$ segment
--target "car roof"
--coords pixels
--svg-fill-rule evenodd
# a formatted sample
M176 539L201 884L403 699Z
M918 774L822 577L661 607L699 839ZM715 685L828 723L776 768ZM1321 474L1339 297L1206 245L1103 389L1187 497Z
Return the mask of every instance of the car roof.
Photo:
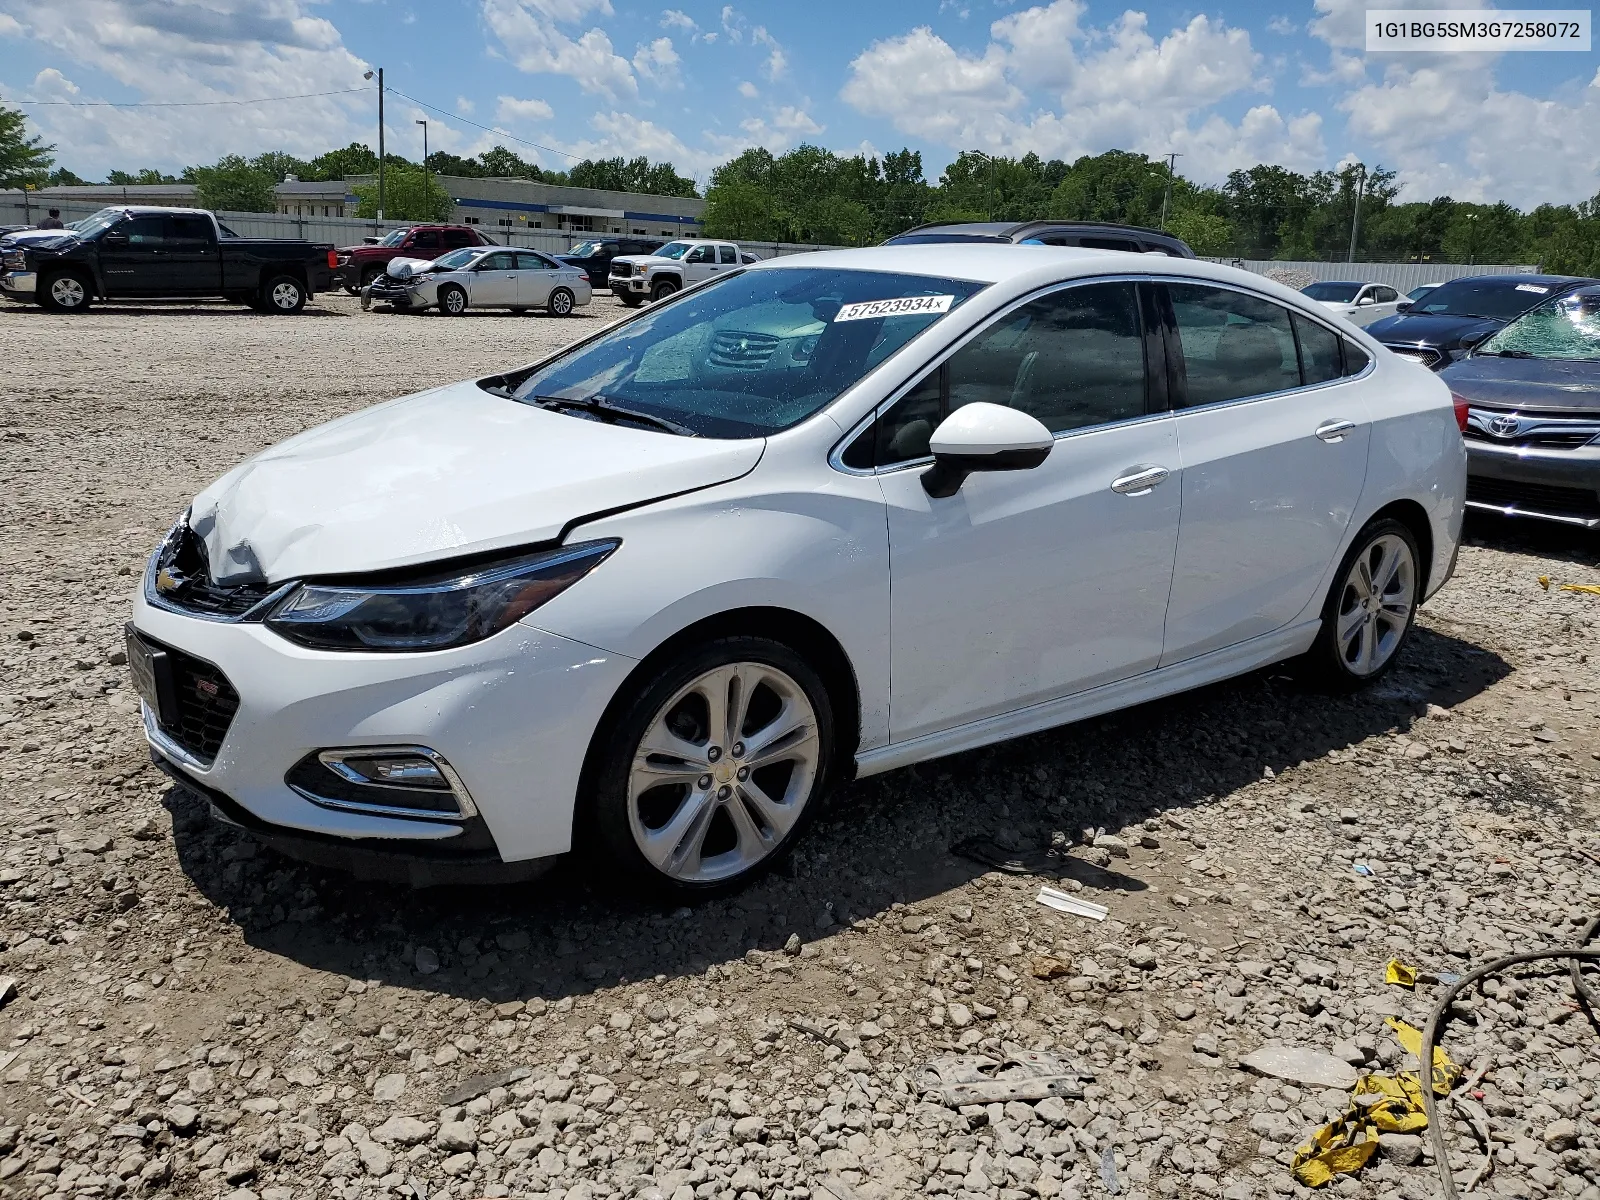
M1460 277L1443 282L1448 283L1472 282L1470 283L1501 282L1513 285L1527 283L1551 286L1567 284L1582 284L1600 282L1583 277L1529 273L1507 273Z
M1033 229L1069 229L1114 231L1132 233L1176 241L1176 235L1143 227L1109 221L1062 219L1048 220L966 222L933 222L905 230L893 236L942 230L1006 236Z

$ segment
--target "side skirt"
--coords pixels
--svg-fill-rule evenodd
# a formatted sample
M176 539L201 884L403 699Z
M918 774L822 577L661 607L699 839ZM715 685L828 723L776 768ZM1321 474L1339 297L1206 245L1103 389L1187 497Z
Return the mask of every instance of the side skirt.
M1302 654L1311 647L1320 626L1320 620L1311 620L1243 643L1082 692L858 754L856 762L858 778L973 749L1123 709L1227 679Z

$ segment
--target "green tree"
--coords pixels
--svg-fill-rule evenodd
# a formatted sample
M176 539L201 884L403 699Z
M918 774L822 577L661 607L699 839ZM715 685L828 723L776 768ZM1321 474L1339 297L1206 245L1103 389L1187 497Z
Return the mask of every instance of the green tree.
M1198 256L1221 257L1228 255L1232 247L1233 230L1226 218L1214 213L1207 213L1194 208L1169 215L1167 230L1190 246Z
M1113 150L1097 156L1086 156L1074 161L1050 196L1047 215L1059 219L1107 221L1151 227L1159 226L1167 185L1167 164L1154 162L1142 154ZM1173 207L1182 205L1194 188L1183 176L1173 176Z
M184 168L183 180L195 184L198 203L203 207L219 211L270 212L276 208L275 184L279 181L268 171L239 155L227 155L210 165Z
M704 230L709 236L734 239L779 240L781 231L777 222L773 197L760 185L744 179L732 179L728 182L708 187L704 215Z
M698 195L693 181L679 176L671 163L652 163L643 155L630 160L619 157L602 160L583 160L568 169L566 182L570 186L694 198Z
M250 161L251 167L271 177L275 183L285 181L288 176L292 175L301 180L311 179L311 167L309 163L283 152L271 151L259 155Z
M546 173L534 164L526 162L515 153L502 146L498 145L478 156L484 177L518 178L536 181L546 180Z
M426 174L421 167L408 162L385 160L385 219L425 221L441 221L449 219L453 210L453 201L450 195L431 174ZM370 182L356 185L354 191L358 199L357 216L371 218L377 215L377 182L375 178Z
M133 173L115 170L108 173L107 183L122 186L178 183L179 177L151 168L145 168Z
M0 187L11 188L41 185L46 179L53 161L54 145L44 145L39 135L28 137L24 113L0 106Z
M487 174L479 160L466 158L443 151L434 151L428 155L426 162L427 167L432 173L445 176L474 178L483 177Z
M348 176L376 173L378 160L376 154L365 144L354 142L343 148L329 151L309 161L301 178L310 181L329 181L342 179Z
M57 187L62 186L84 186L88 182L66 168L58 167L48 176L45 182L45 186Z

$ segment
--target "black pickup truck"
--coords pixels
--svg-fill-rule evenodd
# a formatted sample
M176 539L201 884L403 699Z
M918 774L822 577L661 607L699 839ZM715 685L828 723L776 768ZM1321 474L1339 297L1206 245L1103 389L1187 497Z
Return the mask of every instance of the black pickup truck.
M221 298L243 303L263 313L298 313L312 294L328 290L336 262L335 247L302 241L239 237L205 210L134 206L104 210L53 237L8 241L0 253L0 293L12 299L32 300L51 311L78 312L88 309L96 298Z

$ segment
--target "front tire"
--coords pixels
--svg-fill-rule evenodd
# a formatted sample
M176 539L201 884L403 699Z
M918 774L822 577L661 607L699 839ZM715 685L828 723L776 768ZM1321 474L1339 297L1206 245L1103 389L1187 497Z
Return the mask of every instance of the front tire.
M464 290L457 285L447 284L439 289L437 299L439 310L442 314L452 316L462 316L468 307L467 296Z
M41 280L38 292L39 303L51 312L74 313L87 311L93 304L92 285L82 275L72 272L63 272Z
M625 294L617 297L624 306L631 308L637 308L644 302L641 297Z
M1414 533L1401 521L1387 518L1371 521L1358 535L1340 565L1323 608L1320 632L1302 662L1317 681L1336 691L1353 691L1373 682L1391 670L1412 631L1422 589L1421 558Z
M658 302L665 299L680 290L679 285L671 280L662 280L654 285L651 292L651 301Z
M782 859L821 806L833 779L837 738L829 693L815 670L789 646L766 638L742 635L716 639L691 648L653 673L600 733L593 749L595 768L588 804L601 845L630 878L642 880L650 890L687 894L710 894L743 886Z
M282 275L269 279L262 289L263 311L279 315L293 315L302 311L307 300L305 284L291 275Z
M557 288L550 295L547 306L547 311L551 316L565 317L571 315L575 304L575 298L572 292L565 288Z

